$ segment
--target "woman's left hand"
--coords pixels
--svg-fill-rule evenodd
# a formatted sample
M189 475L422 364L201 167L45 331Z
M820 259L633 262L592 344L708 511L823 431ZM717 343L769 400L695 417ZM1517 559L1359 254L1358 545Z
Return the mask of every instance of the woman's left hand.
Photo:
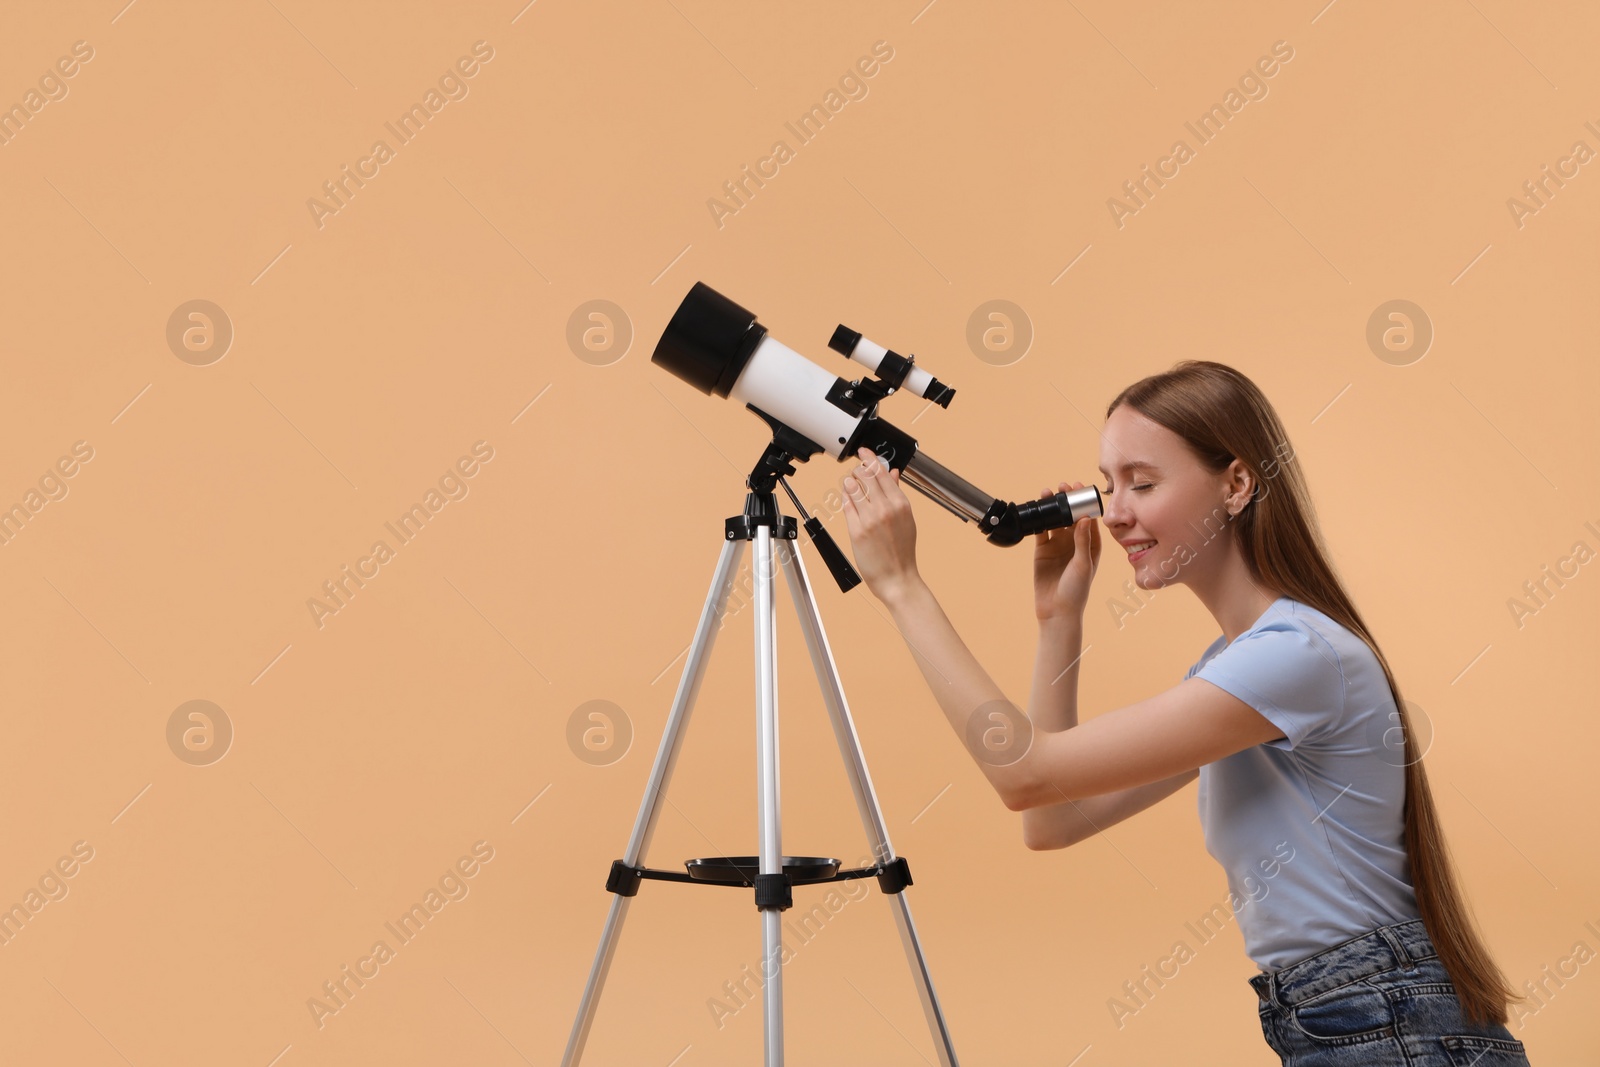
M841 480L845 496L843 508L857 567L869 589L885 603L921 581L915 562L915 523L910 502L899 485L899 470L890 471L874 453L863 447L857 450L861 463Z

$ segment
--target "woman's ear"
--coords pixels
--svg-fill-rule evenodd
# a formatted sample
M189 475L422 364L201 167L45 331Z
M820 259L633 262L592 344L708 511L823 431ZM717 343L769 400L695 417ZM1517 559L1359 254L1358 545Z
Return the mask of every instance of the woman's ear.
M1223 503L1230 517L1236 517L1250 501L1254 495L1255 483L1254 476L1241 460L1234 459L1226 472L1228 479Z

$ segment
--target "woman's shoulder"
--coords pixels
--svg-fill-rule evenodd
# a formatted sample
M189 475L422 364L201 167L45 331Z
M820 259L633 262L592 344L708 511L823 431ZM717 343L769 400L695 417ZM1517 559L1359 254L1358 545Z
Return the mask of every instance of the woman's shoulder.
M1358 633L1314 606L1290 597L1282 597L1276 604L1280 611L1267 613L1274 619L1262 621L1263 628L1277 631L1285 662L1295 664L1308 675L1319 677L1329 686L1336 684L1344 695L1347 707L1354 709L1370 709L1379 714L1394 707L1392 693L1382 661L1373 647Z
M1186 680L1219 656L1232 652L1228 659L1250 658L1267 651L1268 647L1287 649L1292 646L1317 655L1341 674L1352 661L1376 660L1364 640L1336 620L1308 603L1283 594L1275 599L1255 622L1231 642L1219 633L1185 674Z
M1314 606L1290 597L1283 597L1279 600L1285 607L1283 626L1296 629L1335 655L1349 667L1377 666L1377 659L1371 648L1361 636L1337 620Z

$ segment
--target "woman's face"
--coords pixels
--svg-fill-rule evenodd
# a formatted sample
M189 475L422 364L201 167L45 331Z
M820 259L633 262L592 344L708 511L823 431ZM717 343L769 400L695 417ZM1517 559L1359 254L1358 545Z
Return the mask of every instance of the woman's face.
M1169 584L1191 584L1215 566L1231 532L1226 475L1207 472L1179 436L1124 404L1117 407L1108 418L1102 433L1100 472L1108 477L1103 487L1105 529L1129 557L1139 589L1157 589Z

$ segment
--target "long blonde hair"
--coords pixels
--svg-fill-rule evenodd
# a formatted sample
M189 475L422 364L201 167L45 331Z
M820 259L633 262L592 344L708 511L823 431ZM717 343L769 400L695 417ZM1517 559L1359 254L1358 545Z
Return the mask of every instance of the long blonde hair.
M1233 519L1236 539L1250 574L1260 586L1313 607L1355 633L1371 648L1382 667L1400 717L1404 738L1405 778L1404 837L1419 914L1456 991L1464 1019L1478 1025L1507 1022L1507 1000L1526 1000L1511 988L1484 945L1459 888L1405 704L1388 663L1329 563L1303 473L1291 454L1279 461L1289 440L1271 404L1249 378L1225 364L1185 359L1168 371L1141 379L1125 389L1107 406L1106 417L1123 404L1181 437L1207 469L1218 474L1237 458L1250 470L1258 489L1253 498Z

